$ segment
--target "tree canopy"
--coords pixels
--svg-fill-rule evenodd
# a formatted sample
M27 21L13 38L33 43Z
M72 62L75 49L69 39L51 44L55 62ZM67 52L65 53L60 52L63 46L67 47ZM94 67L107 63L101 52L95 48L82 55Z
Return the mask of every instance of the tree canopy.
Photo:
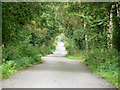
M106 71L111 72L110 74L113 79L115 78L116 81L110 81L116 86L118 86L117 80L116 80L117 76L118 67L120 66L118 64L120 57L119 58L120 46L120 2L68 2L64 3L56 2L55 3L51 2L3 2L2 5L2 39L4 45L3 50L3 62L1 67L4 67L3 78L7 78L8 77L17 70L30 66L39 62L40 62L42 56L52 53L55 48L57 38L59 38L57 36L61 34L65 36L65 40L64 40L66 48L68 52L68 55L74 55L79 53L83 51L85 51L85 60L87 65L94 67L96 71L100 72L104 72L107 76ZM8 69L11 68L11 70Z

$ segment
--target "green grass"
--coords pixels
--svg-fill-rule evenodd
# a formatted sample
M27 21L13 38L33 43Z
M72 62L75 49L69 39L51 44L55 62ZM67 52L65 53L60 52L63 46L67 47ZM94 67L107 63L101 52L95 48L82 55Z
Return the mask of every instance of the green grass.
M79 52L72 54L68 54L66 57L72 60L85 60L86 55L86 51L84 50L80 50Z
M77 56L67 55L67 59L68 58L71 60L84 60L84 57L80 56L80 57Z
M85 62L88 66L91 71L96 74L100 76L105 79L112 84L117 88L118 88L118 69L117 65L118 67L118 63L120 56L119 58L119 53L115 50L99 49L101 50L97 49L99 50L95 50L87 51L83 50L79 51L76 53L69 54L69 53L67 54L69 55L65 56L71 60L84 60Z
M118 88L118 71L119 67L118 63L120 59L120 58L119 54L120 55L118 51L114 49L111 50L107 49L96 49L94 50L90 50L87 55L85 61L85 62L88 66L89 68L92 72L97 74L104 78L116 87Z
M102 76L104 78L109 82L114 85L114 86L118 88L118 75L116 74L112 74L109 72L99 72L98 74Z
M99 71L93 66L91 65L87 67L94 73L100 76L105 79L112 84L117 88L118 88L118 72L117 71L113 73L111 72L113 71L106 71L106 73L103 69L103 71Z

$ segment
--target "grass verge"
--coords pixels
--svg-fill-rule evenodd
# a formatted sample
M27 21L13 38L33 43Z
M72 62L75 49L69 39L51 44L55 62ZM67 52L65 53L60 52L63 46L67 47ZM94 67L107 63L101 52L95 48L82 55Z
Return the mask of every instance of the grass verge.
M72 54L67 53L69 54L66 56L66 57L70 59L71 60L85 60L86 55L86 51L84 50L82 50L76 53Z
M87 67L94 73L100 76L105 79L110 83L117 88L118 88L118 79L119 81L118 76L118 72L116 71L117 72L108 71L104 72L106 71L101 71L97 70L94 66L91 65Z
M118 88L118 77L119 67L119 63L118 65L120 58L120 54L117 50L113 49L109 49L103 48L105 49L97 49L91 50L87 53L86 57L85 62L88 66L90 70L94 73L95 73L101 76L111 83L112 84L117 88Z

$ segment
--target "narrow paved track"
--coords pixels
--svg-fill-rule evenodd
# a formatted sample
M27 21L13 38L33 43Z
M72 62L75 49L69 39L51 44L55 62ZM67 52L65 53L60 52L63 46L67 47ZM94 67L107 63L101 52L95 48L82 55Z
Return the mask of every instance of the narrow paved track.
M87 67L83 62L82 60L80 61L70 60L64 56L67 54L67 53L64 47L64 43L60 42L62 43L59 43L56 49L56 51L52 54L46 56L42 58L43 60L43 64L36 65L25 70L20 71L18 72L8 79L2 81L2 87L5 88L114 88L112 85L105 80L89 71Z

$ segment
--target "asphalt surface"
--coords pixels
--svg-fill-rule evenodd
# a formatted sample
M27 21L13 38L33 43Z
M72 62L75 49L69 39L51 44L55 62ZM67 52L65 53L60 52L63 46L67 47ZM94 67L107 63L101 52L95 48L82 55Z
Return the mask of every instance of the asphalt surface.
M2 81L2 88L114 88L112 85L102 78L101 77L94 74L89 70L82 60L78 61L79 60L70 60L64 56L67 54L67 53L64 47L64 43L60 42L56 48L55 52L52 54L48 55L44 57L42 57L43 61L43 63L38 65L36 65L27 69L20 71L19 71L15 74L9 78Z

